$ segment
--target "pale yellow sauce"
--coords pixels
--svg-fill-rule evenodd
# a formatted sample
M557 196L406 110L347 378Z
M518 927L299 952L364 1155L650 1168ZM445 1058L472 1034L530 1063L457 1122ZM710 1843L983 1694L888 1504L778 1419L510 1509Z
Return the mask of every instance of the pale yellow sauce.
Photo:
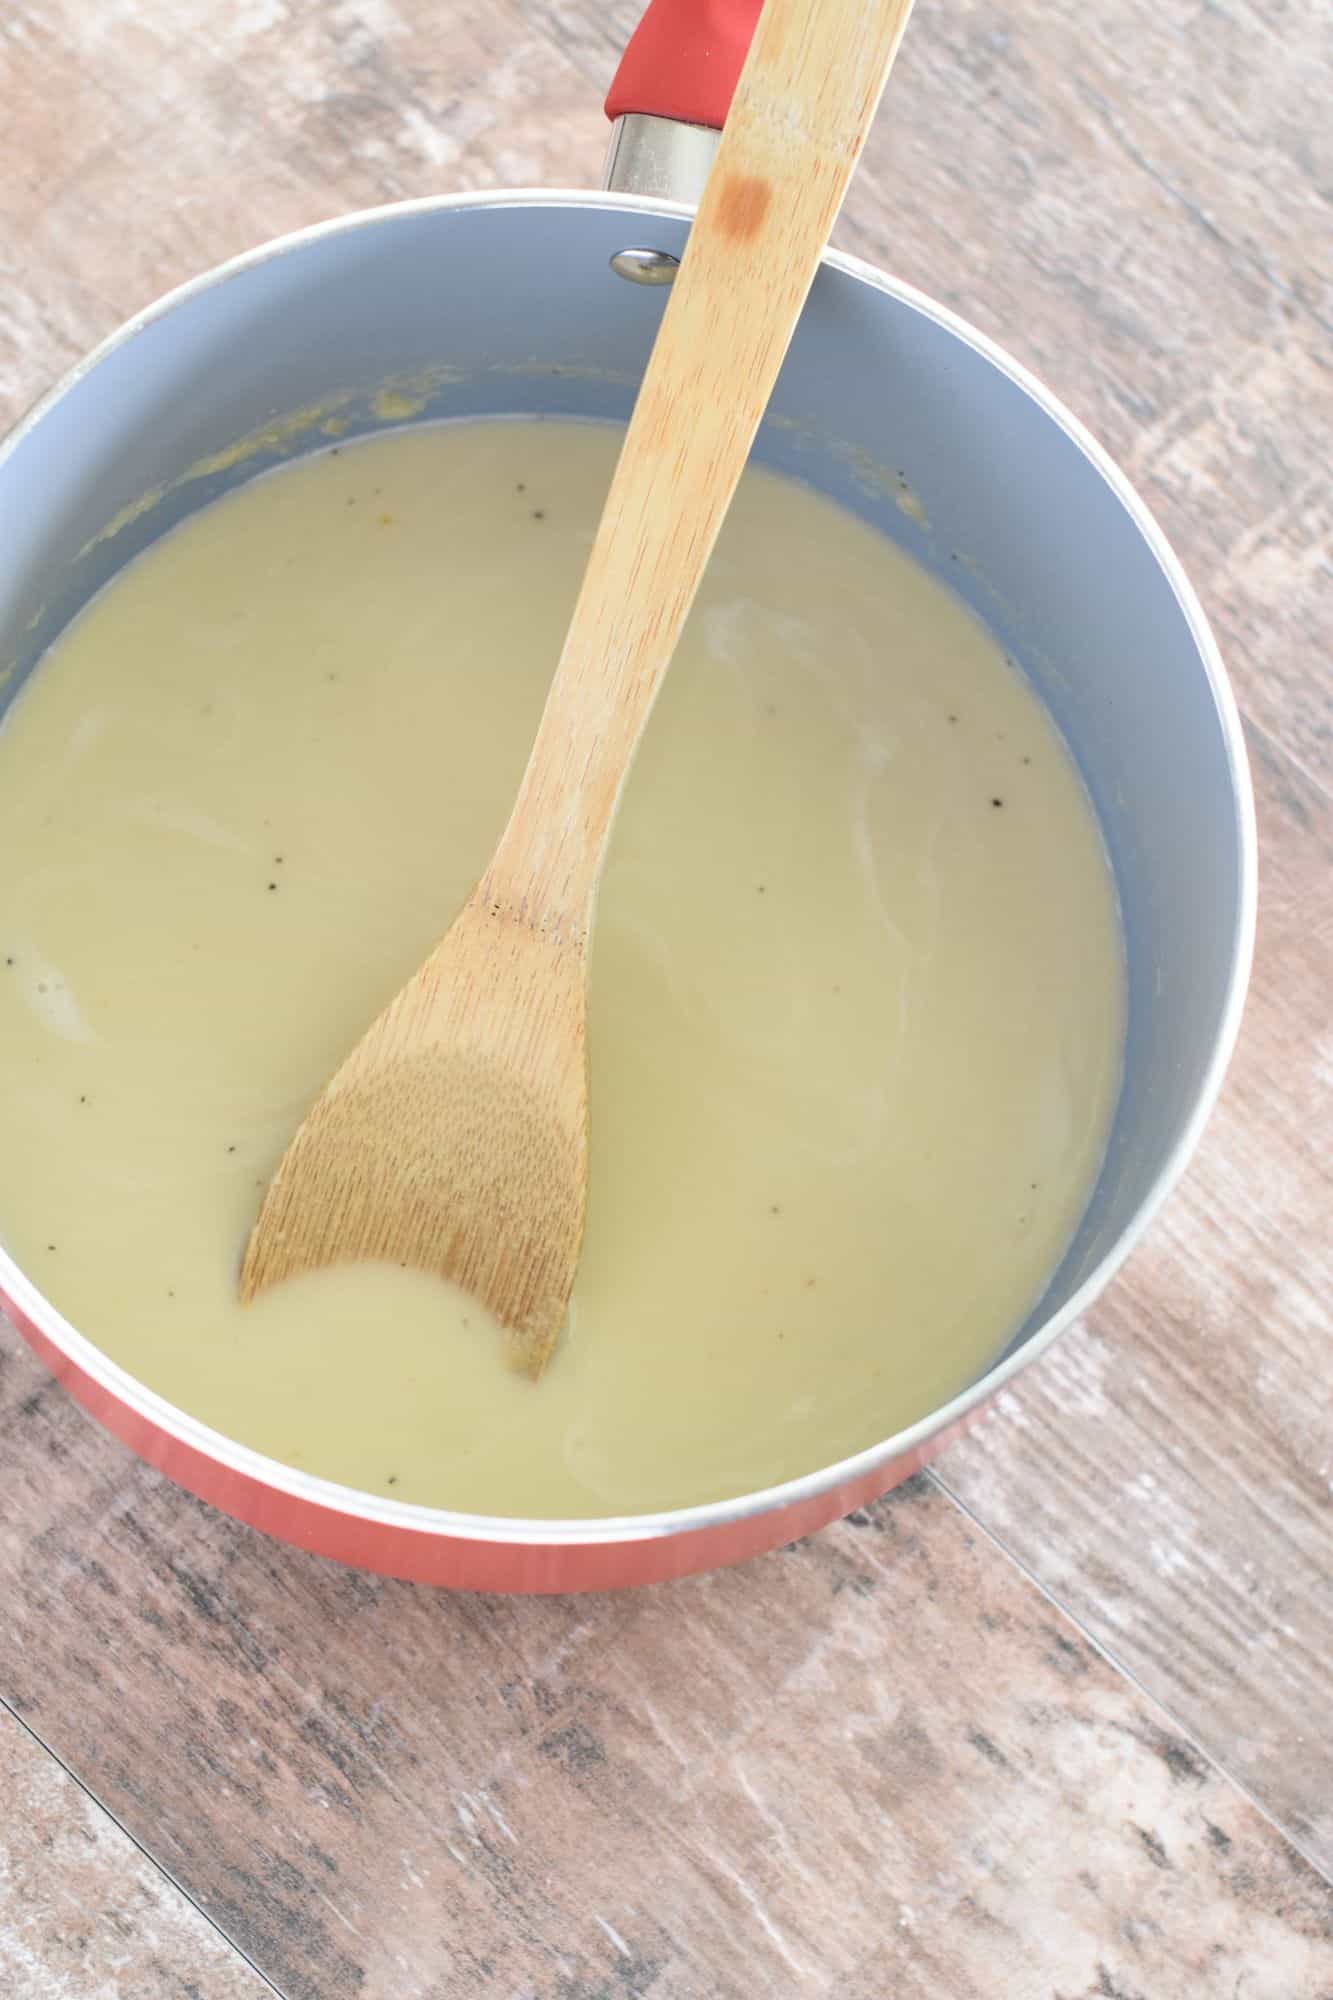
M275 1457L346 1483L455 1509L537 1515L621 1514L726 1496L811 1470L915 1420L971 1380L1027 1312L1077 1223L1103 1148L1120 1070L1122 979L1115 901L1094 818L1066 752L1025 682L961 606L871 530L815 495L756 471L747 475L629 785L599 904L591 984L592 1178L587 1242L569 1329L539 1387L505 1368L500 1337L468 1300L427 1276L379 1267L344 1268L280 1288L244 1312L234 1298L238 1259L262 1185L315 1091L444 928L486 859L516 787L614 460L615 434L577 425L497 425L410 431L323 455L254 483L181 527L120 576L55 646L0 730L0 1237L60 1310L134 1375L198 1418Z

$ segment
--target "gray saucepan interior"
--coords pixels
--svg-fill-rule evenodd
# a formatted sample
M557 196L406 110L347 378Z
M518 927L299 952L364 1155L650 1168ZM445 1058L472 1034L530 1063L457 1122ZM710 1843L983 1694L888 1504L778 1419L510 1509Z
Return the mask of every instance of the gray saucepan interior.
M759 459L818 487L881 529L969 601L1032 678L1073 750L1098 811L1115 868L1126 929L1130 999L1125 1081L1104 1171L1073 1246L1017 1341L1029 1339L1134 1232L1193 1132L1228 1038L1247 949L1247 784L1232 714L1201 616L1123 490L1025 384L943 315L833 260L819 276L756 448ZM624 420L667 294L627 284L608 270L609 256L632 241L678 251L687 225L679 214L627 210L595 196L416 206L350 221L247 261L147 316L17 433L0 465L0 668L2 709L51 638L114 571L186 513L282 458L329 444L328 418L355 435L409 409L422 419L531 412ZM247 456L198 471L268 425L272 434ZM147 493L164 497L107 534ZM400 397L389 405L375 393L392 378Z

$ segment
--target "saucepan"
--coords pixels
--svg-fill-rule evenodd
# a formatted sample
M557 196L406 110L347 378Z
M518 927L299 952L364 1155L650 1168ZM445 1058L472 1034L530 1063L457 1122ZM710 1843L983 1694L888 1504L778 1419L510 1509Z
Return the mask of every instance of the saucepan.
M467 1517L355 1492L266 1459L172 1407L113 1363L0 1252L0 1301L38 1352L88 1411L162 1471L237 1517L313 1551L403 1577L490 1590L570 1590L646 1582L732 1561L795 1538L866 1502L916 1470L1083 1312L1121 1264L1186 1164L1217 1092L1238 1026L1252 942L1256 877L1251 796L1239 721L1208 622L1160 529L1121 473L1054 397L989 339L919 293L853 258L827 254L756 446L758 460L816 487L884 532L967 600L1029 675L1076 757L1103 828L1120 897L1129 968L1124 1079L1103 1170L1076 1237L1038 1305L984 1376L907 1431L780 1487L661 1515L565 1522ZM758 0L653 0L607 103L614 130L602 192L511 191L427 199L358 214L269 243L188 284L134 319L81 364L19 425L0 456L0 708L91 593L186 514L278 461L398 422L520 413L626 419L758 9Z

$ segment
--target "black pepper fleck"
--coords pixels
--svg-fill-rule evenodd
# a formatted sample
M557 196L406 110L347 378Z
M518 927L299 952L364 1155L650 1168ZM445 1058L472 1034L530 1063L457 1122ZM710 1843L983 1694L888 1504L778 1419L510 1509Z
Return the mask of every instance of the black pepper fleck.
M775 1216L781 1213L781 1205L777 1203L770 1204L770 1213Z
M545 509L533 509L531 517L537 521L543 521L546 517Z
M1001 808L1004 802L1001 797L996 796L991 798L991 804L993 808Z
M526 483L521 481L516 484L516 491L521 494L526 491Z
M948 722L952 725L958 723L958 715L955 713L949 713L947 717Z
M395 1486L398 1482L398 1475L388 1475L386 1483L390 1486Z
M1032 760L1029 755L1024 755L1021 760L1021 761L1024 766L1030 766Z
M757 885L757 893L761 895L766 894L766 885L762 883Z
M270 891L274 891L277 889L278 885L276 881L270 881L267 886Z
M229 1144L226 1149L229 1154L233 1154L236 1152L237 1148L235 1144Z

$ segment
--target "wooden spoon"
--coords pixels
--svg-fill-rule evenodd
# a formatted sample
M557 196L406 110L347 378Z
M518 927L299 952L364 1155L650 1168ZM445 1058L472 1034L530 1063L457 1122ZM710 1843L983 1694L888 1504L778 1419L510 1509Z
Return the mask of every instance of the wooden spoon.
M489 867L448 934L353 1051L304 1120L265 1194L242 1266L242 1299L285 1277L344 1260L392 1260L442 1274L472 1292L511 1333L511 1358L539 1376L567 1311L583 1232L587 1167L585 971L595 893L618 799L642 732L743 468L900 41L912 0L768 0L758 25L628 430L529 763L512 813Z

